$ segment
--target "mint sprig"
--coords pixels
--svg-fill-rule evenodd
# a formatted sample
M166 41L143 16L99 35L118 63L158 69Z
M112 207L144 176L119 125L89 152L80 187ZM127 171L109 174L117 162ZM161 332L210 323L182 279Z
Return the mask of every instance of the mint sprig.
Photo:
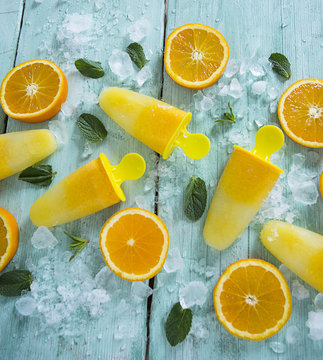
M83 58L81 58L75 61L75 65L78 70L83 76L92 78L96 79L104 76L104 71L102 67L100 62L90 60Z
M0 295L7 296L20 296L23 290L30 290L30 286L34 279L31 273L27 270L13 270L3 273L0 277Z
M166 322L165 327L166 337L171 346L175 346L180 343L184 341L189 332L191 328L193 315L191 309L183 309L179 302L174 305L169 314Z
M215 120L217 122L227 122L234 123L236 122L230 102L228 102L228 106L230 111L230 113L225 113L223 114L225 118L223 120L223 118Z
M52 166L50 165L36 165L28 168L22 171L19 176L18 179L35 185L44 187L49 186L52 182L53 179L57 173L52 171Z
M84 113L80 115L78 119L77 124L84 137L90 142L94 143L99 142L104 140L108 134L108 133L102 122L95 116L91 114L85 113Z
M187 218L193 221L197 221L203 214L206 206L207 194L206 186L204 180L198 177L192 176L186 188L185 192L184 207L184 211Z
M126 50L130 57L133 63L140 69L144 67L147 62L147 60L145 56L144 51L142 47L139 43L134 42L134 43L129 44Z
M273 71L274 71L281 76L286 79L289 79L291 75L291 65L288 59L283 54L277 53L272 53L269 58L268 60L272 63L272 67Z
M75 257L89 242L89 240L77 237L73 235L71 235L66 232L63 232L74 241L68 245L68 249L75 250L74 254L70 257L69 261L72 261Z

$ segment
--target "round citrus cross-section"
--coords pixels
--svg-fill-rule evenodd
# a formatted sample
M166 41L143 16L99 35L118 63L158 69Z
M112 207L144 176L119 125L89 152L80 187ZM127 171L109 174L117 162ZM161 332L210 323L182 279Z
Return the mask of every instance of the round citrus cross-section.
M17 250L19 241L19 232L17 223L13 215L5 209L0 207L0 271L2 271L8 264L11 260L15 254Z
M288 136L293 140L301 145L313 148L319 148L323 147L323 81L318 79L303 79L292 84L282 95L279 101L278 108L278 116L282 127Z
M229 47L223 35L216 30L208 26L196 23L184 25L176 29L168 36L165 47L164 61L166 71L175 82L185 87L192 89L200 89L208 87L212 85L220 78L226 67L229 57Z
M216 285L214 290L213 297L214 306L217 317L221 323L231 334L241 338L256 341L263 340L276 334L287 322L291 314L292 306L291 294L287 282L277 268L271 264L262 260L256 259L246 259L235 262L228 267L221 276Z
M7 115L17 120L30 123L36 123L45 121L53 117L60 111L62 103L64 103L66 99L68 91L68 86L66 78L62 71L57 65L50 61L41 59L38 59L25 62L17 66L10 71L3 80L0 89L0 100L2 108Z
M165 225L159 217L149 211L138 208L129 208L120 211L113 215L103 226L100 233L100 248L104 259L110 270L123 279L131 281L141 281L149 279L156 275L161 269L165 261L167 255L169 243L169 238L168 231Z

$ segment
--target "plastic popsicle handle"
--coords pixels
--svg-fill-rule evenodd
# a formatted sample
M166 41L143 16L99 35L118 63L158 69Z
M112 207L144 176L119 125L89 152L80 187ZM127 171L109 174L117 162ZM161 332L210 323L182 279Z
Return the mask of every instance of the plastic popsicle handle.
M281 129L276 126L270 125L266 125L259 129L256 135L255 140L255 146L251 153L258 156L262 158L266 161L270 161L271 155L279 150L283 146L284 142L284 135Z
M125 155L119 164L111 167L112 174L114 178L116 183L120 185L122 183L127 180L136 180L140 178L144 174L146 167L145 161L143 157L136 153L130 153Z
M206 156L210 149L210 143L209 138L202 134L193 134L189 133L186 129L183 129L179 135L175 142L175 146L180 147L189 158L196 160L200 159Z

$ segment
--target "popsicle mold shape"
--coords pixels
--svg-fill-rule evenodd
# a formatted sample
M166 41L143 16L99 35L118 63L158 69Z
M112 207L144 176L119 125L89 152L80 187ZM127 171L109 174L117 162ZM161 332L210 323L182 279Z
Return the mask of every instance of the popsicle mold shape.
M102 109L119 125L125 130L137 139L155 151L162 155L164 159L169 157L175 147L181 147L187 156L193 159L200 159L207 155L210 149L210 141L204 134L191 134L186 129L191 119L192 114L179 109L154 98L125 89L111 87L102 91L100 95L99 102Z
M292 271L318 291L323 293L323 236L300 227L280 221L272 220L265 224L260 234L261 241L268 250Z
M126 180L135 180L139 178L144 174L146 165L144 160L139 154L131 153L125 155L119 165L113 166L102 152L99 158L94 159L69 175L51 188L45 193L31 206L30 213L30 217L34 225L51 227L72 221L94 213L126 199L125 195L120 185Z
M57 142L53 133L46 129L39 129L35 130L8 133L0 135L0 180L19 172L40 161L53 153L57 147Z
M228 162L220 179L209 209L204 228L203 235L207 244L219 250L229 247L248 225L260 208L262 204L268 196L283 170L270 163L270 157L274 152L279 150L284 142L284 136L281 130L277 127L269 125L261 128L256 135L256 145L252 151L248 151L238 146L234 145L234 150Z

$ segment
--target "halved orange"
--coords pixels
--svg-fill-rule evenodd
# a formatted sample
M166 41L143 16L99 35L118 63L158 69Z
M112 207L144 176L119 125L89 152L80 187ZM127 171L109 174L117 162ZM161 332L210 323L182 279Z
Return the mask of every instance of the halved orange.
M100 233L100 248L105 261L110 270L123 279L133 281L141 281L149 279L156 275L161 269L165 261L167 255L169 243L169 238L168 231L165 225L159 217L149 211L138 208L129 208L120 211L113 215L103 226Z
M68 86L66 78L62 71L57 65L50 61L41 59L38 59L25 62L17 66L10 71L3 80L0 89L0 102L5 113L9 116L17 120L25 122L34 123L46 121L54 116L60 111L62 103L64 103L66 99L68 91Z
M236 262L230 265L222 274L215 287L213 295L214 308L217 316L222 325L232 334L240 338L257 341L265 339L277 333L287 322L291 314L292 307L292 303L290 290L286 281L278 269L271 264L262 260L256 259L244 259Z
M315 148L319 148L323 147L323 81L318 79L303 79L292 84L282 95L279 101L278 108L278 116L282 127L288 136L296 142L304 146Z
M220 78L226 67L229 57L229 47L223 35L216 30L208 26L196 23L184 25L176 29L168 36L165 47L164 61L166 71L175 82L185 87L192 89L200 89L208 87L212 85Z
M15 254L17 250L19 241L19 232L17 223L13 215L5 209L0 207L0 271L2 271L8 264L11 260Z

